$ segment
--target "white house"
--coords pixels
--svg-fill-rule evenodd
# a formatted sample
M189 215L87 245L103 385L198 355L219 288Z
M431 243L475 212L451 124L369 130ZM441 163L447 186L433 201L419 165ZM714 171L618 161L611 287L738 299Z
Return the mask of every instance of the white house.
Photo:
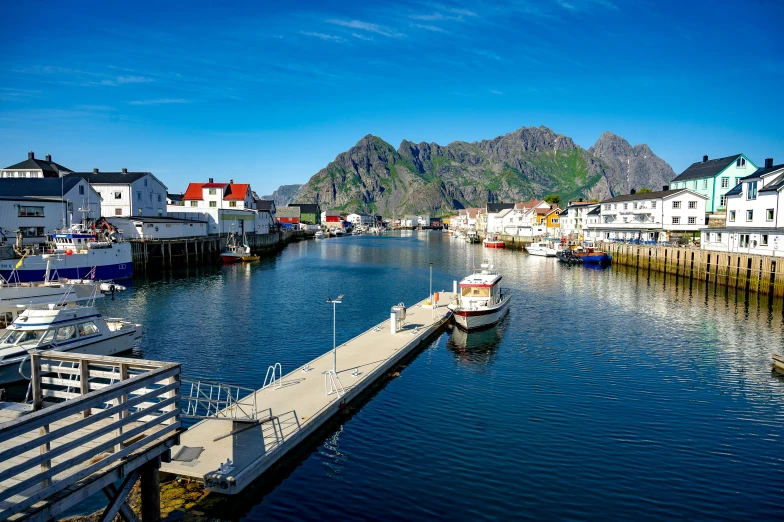
M374 225L375 221L374 216L368 214L360 213L353 213L348 215L346 219L351 223L353 227L366 226L370 227ZM324 213L322 213L322 222L324 222ZM417 226L415 225L403 225L406 226Z
M596 228L596 227L601 220L601 206L598 204L594 204L589 210L587 209L583 219L582 230L582 236L585 241L598 241L600 235Z
M181 219L169 217L109 217L104 219L120 231L124 239L163 239L203 237L208 235L208 222L204 218L200 220L188 219ZM192 217L198 217L195 212Z
M570 202L567 206L561 213L559 217L560 229L561 236L576 240L584 236L583 231L586 221L588 213L595 208L598 207L598 203L578 202Z
M686 189L674 189L648 193L634 193L615 197L601 202L600 221L594 227L601 240L619 240L653 242L669 241L673 233L695 233L705 226L706 220L705 204L708 197Z
M167 204L167 187L149 172L128 172L126 168L119 172L100 172L98 168L90 172L72 172L63 175L67 178L76 177L86 179L90 184L102 197L101 210L101 216L105 217L116 216L151 216L162 217L166 216Z
M15 238L17 229L24 234L24 244L35 244L44 242L47 235L51 234L57 229L70 226L72 222L80 222L83 217L90 218L97 217L95 212L100 208L100 195L82 178L48 178L0 178L0 235L7 238Z
M410 215L402 218L401 217L400 224L401 227L416 227L419 225L417 216ZM349 218L350 221L350 215Z
M463 209L458 209L458 216L452 221L457 225L453 228L464 231L476 230L477 220L477 215L481 209L477 208L467 208Z
M492 233L495 234L502 233L502 227L495 222L498 220L499 214L505 210L513 209L515 205L514 203L487 203L486 208L484 229L486 230L488 234Z
M701 249L778 256L784 256L784 198L781 193L784 188L784 164L773 166L773 158L765 159L765 167L758 169L752 174L742 178L738 184L726 193L726 219L724 228L710 228L701 230Z
M231 179L229 183L216 183L211 177L207 183L190 183L183 197L183 205L168 205L167 210L171 217L186 218L188 213L202 213L206 215L209 225L209 234L244 233L268 233L272 224L269 212L258 213L255 208L255 200L249 184L236 184Z
M34 152L28 152L28 159L0 170L0 178L56 178L73 171L53 161L51 155L46 155L44 160L36 159Z

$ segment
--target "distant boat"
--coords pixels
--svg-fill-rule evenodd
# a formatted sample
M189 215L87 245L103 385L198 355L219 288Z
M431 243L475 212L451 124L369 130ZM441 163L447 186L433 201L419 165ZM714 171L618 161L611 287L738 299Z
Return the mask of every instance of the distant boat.
M480 241L479 236L474 232L470 232L465 236L465 241L468 243L479 243Z
M320 230L316 232L314 236L315 239L323 239L326 237L324 232Z
M482 263L481 270L466 277L459 283L460 291L458 303L447 305L453 312L457 326L466 330L472 330L489 326L499 322L509 310L510 295L499 286L502 276L495 272L493 266L487 263Z
M486 237L483 242L483 243L486 248L505 248L505 244L504 241L498 239L496 235L492 237Z

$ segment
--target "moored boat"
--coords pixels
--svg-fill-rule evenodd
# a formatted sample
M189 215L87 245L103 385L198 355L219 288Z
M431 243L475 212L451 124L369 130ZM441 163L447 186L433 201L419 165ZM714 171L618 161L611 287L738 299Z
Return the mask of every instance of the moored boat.
M608 254L595 248L586 246L573 248L566 247L556 253L559 260L570 265L575 264L581 264L597 266L607 266L611 263L612 257Z
M499 286L502 276L495 272L493 266L483 262L480 270L466 277L459 283L460 291L457 303L448 305L453 312L457 326L466 330L472 330L493 325L502 319L509 309L510 295Z
M47 350L98 355L112 355L129 351L133 348L134 342L142 336L142 326L119 319L104 318L94 306L80 306L72 308L59 308L54 304L28 308L12 323L0 338L0 384L16 382L30 377L30 372L28 354L29 350Z
M320 230L314 234L314 238L317 239L323 239L326 237L324 232Z
M541 242L531 243L524 248L529 254L538 256L551 257L556 257L556 248L555 244L551 241L547 241Z
M504 241L498 239L496 235L491 237L489 236L484 239L483 243L486 248L505 248L505 244Z
M243 236L243 244L238 244L235 235L232 233L228 236L226 250L220 254L222 264L231 264L241 262L255 261L260 259L261 256L253 255L244 235Z

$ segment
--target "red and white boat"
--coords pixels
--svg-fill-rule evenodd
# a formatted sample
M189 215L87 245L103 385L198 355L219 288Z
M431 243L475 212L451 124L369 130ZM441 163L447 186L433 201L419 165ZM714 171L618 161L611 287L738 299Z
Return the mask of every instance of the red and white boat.
M496 273L493 266L483 262L481 270L466 277L459 283L460 291L458 302L448 306L454 315L457 326L468 331L489 326L499 322L509 310L510 294L500 287L502 276Z
M492 237L486 237L483 241L484 246L487 248L505 248L505 243L497 238L497 235Z

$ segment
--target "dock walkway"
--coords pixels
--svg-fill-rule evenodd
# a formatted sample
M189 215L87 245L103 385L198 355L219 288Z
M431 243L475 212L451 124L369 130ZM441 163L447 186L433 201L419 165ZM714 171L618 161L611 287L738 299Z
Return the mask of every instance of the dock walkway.
M259 414L243 423L236 420L211 418L202 420L181 435L181 445L172 448L173 459L161 467L162 471L203 480L206 489L225 494L237 494L287 453L297 446L345 405L364 391L368 386L388 372L395 364L445 326L452 316L446 305L457 297L454 293L442 292L434 310L423 301L407 309L406 319L402 329L392 334L390 319L337 347L337 380L331 380L329 374L333 364L333 355L331 350L241 400L239 404L244 409L254 407Z

